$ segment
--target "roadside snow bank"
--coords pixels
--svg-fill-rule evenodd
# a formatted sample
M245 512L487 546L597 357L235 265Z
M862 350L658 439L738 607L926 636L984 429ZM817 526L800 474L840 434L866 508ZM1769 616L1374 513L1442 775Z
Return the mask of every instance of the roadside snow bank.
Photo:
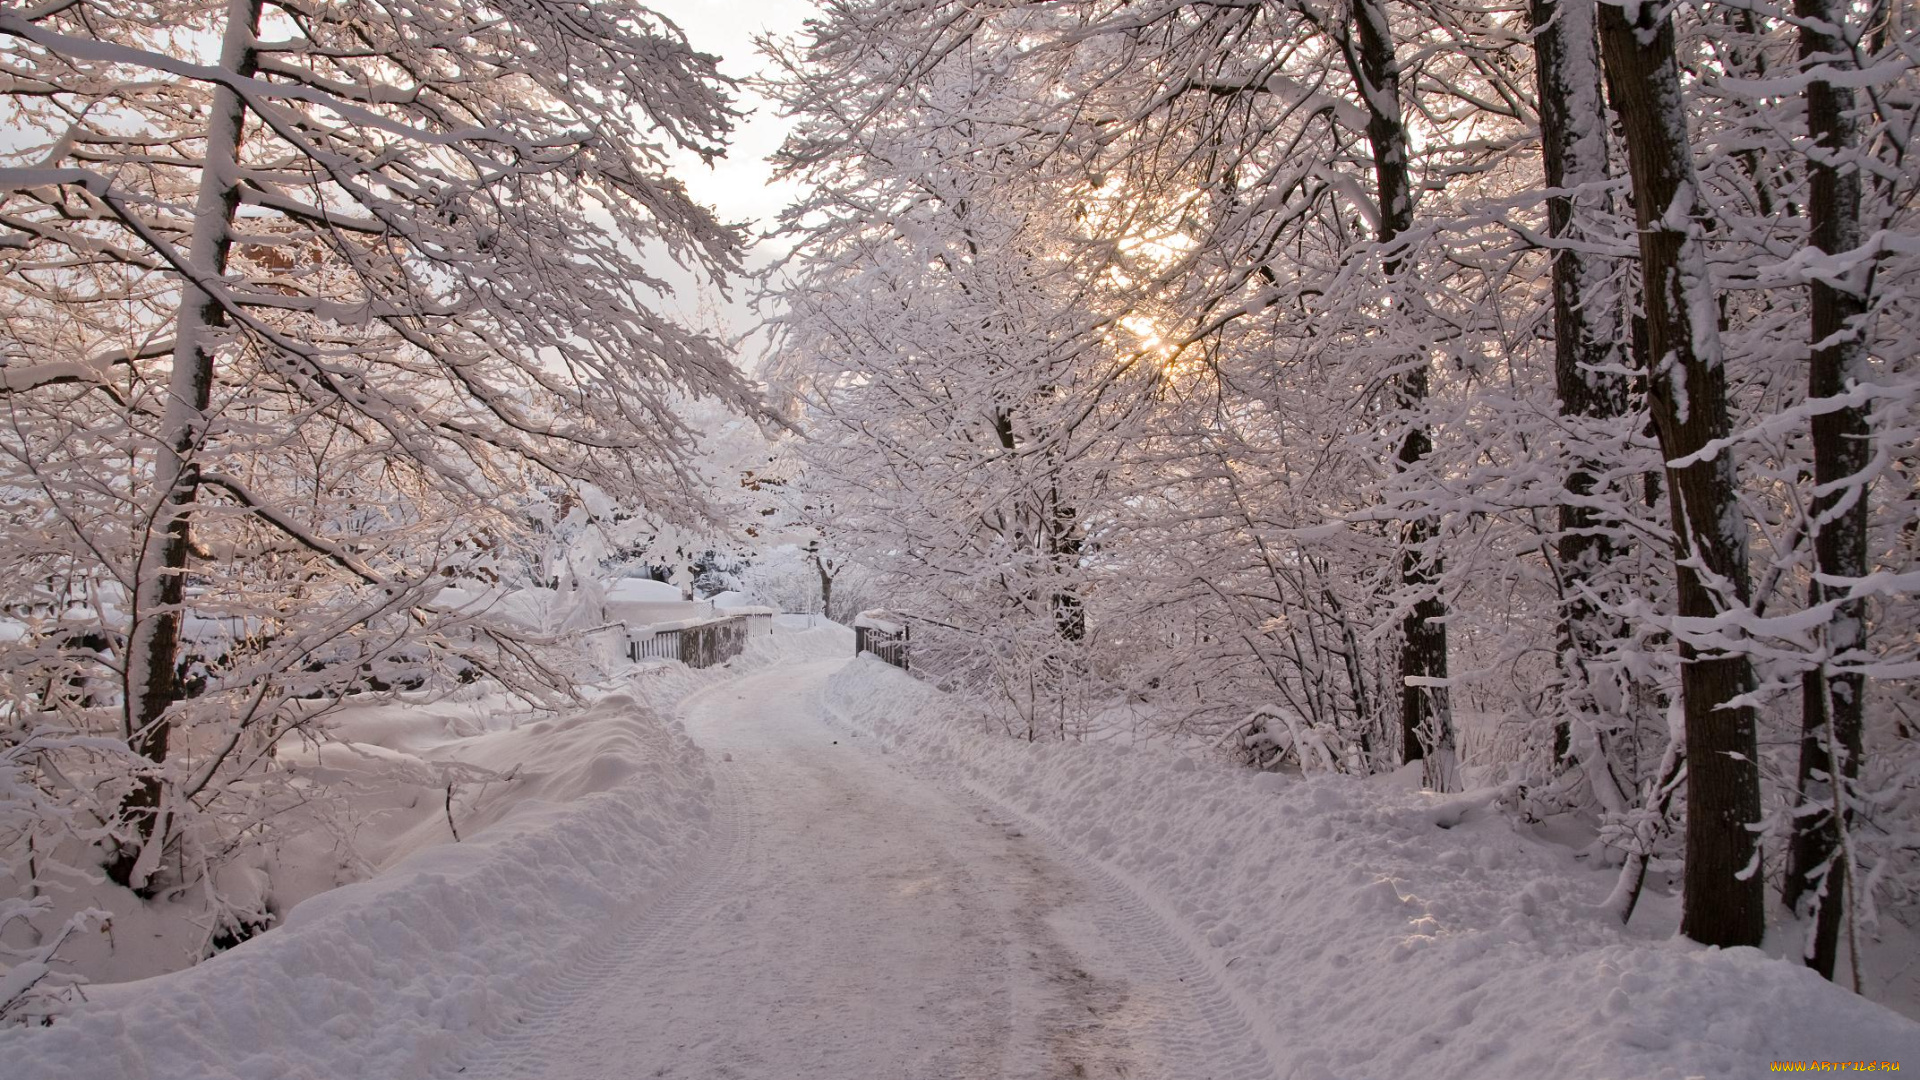
M837 720L933 776L968 787L1111 873L1188 938L1188 946L1241 1003L1288 1078L1648 1078L1762 1075L1772 1060L1920 1060L1920 1025L1759 951L1708 949L1680 940L1639 938L1592 908L1611 887L1611 875L1590 872L1553 847L1520 833L1481 796L1444 797L1386 790L1343 777L1298 780L1201 763L1170 750L1097 744L1025 744L991 734L955 700L869 656L830 677L826 701Z
M417 847L370 880L324 892L293 907L284 925L190 969L141 981L87 989L91 1004L49 1028L0 1030L0 1070L11 1080L84 1077L88 1080L417 1078L477 1030L509 1017L526 994L591 951L618 919L664 886L706 834L712 778L703 755L676 723L630 694L612 694L575 713L477 737L462 758L516 775L463 814L459 844L431 816L418 827L438 835L396 837L398 848Z
M600 948L624 915L643 910L707 839L713 778L704 754L668 716L685 695L759 666L851 654L852 631L828 625L754 638L740 657L704 672L664 661L628 668L624 688L568 715L533 717L495 699L429 704L386 703L343 710L329 722L330 742L282 749L293 774L351 800L357 855L378 870L370 879L329 889L342 869L336 843L320 834L297 835L281 847L270 888L294 905L281 926L197 966L139 981L86 987L87 1004L49 1028L0 1028L0 1075L9 1080L405 1080L422 1077L482 1031L515 1017L526 997Z

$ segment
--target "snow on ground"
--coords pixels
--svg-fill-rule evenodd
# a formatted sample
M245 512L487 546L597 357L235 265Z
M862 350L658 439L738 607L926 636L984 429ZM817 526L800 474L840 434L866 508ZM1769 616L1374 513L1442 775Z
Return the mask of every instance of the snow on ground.
M607 1080L677 1076L694 1080L1056 1080L1075 1076L1156 1080L1269 1080L1272 1072L1239 1032L1216 1028L1195 989L1207 981L1137 912L1073 870L1052 849L965 796L924 782L826 725L821 704L827 675L850 661L844 653L831 659L785 665L707 688L682 702L686 728L708 752L717 776L714 838L674 894L608 945L575 980L536 1001L500 1037L478 1042L435 1075L462 1080Z
M1710 950L1673 937L1641 937L1595 909L1613 877L1581 868L1562 849L1521 833L1482 796L1443 797L1371 786L1345 776L1301 779L1223 768L1168 749L1107 744L1026 744L990 734L959 702L872 658L862 658L829 679L827 701L838 722L939 782L966 787L1112 876L1180 932L1256 1027L1281 1076L1307 1078L1460 1077L1673 1078L1759 1075L1775 1060L1920 1060L1920 1025L1755 949Z
M305 1080L596 1080L629 1075L827 1080L1049 1080L1068 1075L1265 1080L1509 1077L1674 1078L1758 1075L1773 1060L1920 1060L1920 1026L1756 950L1717 951L1617 924L1591 907L1612 885L1477 796L1438 797L1335 776L1302 780L1223 767L1169 746L1018 742L991 732L956 699L869 658L848 662L852 633L834 626L755 639L744 658L703 673L664 661L640 665L590 706L560 717L515 716L485 701L347 711L305 769L419 772L414 798L362 805L360 845L380 872L300 903L280 927L190 970L89 990L90 1003L50 1028L0 1030L0 1070L8 1080ZM443 800L455 775L454 844Z
M282 926L192 968L129 983L87 987L88 1004L50 1028L0 1030L0 1057L7 1080L83 1077L87 1080L411 1078L512 1014L527 996L592 956L603 930L659 893L709 837L713 778L705 755L667 714L692 689L725 681L738 670L797 657L850 652L850 633L829 628L754 640L745 656L725 667L697 673L671 662L641 665L615 690L569 715L515 718L479 703L379 707L347 711L334 722L338 740L307 749L303 766L315 780L356 783L376 774L405 781L386 784L388 802L361 805L357 848L380 869L370 880L331 889L296 904ZM296 840L278 861L313 860L307 880L291 875L292 889L312 891L341 870L336 852L302 849ZM444 801L448 776L467 778L464 793L456 780L453 844Z

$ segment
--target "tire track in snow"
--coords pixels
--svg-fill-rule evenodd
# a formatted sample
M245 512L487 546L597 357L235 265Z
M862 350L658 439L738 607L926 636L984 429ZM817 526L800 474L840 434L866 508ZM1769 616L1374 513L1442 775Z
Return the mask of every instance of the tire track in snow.
M1096 894L1100 902L1095 905L1103 943L1132 957L1131 971L1184 987L1200 1031L1172 1019L1168 1013L1182 1011L1177 1002L1166 1002L1155 1025L1161 1045L1178 1048L1191 1056L1176 1062L1179 1080L1274 1080L1277 1062L1288 1060L1278 1034L1255 1020L1260 1010L1184 923L1127 874L1086 854L1047 825L949 767L917 765L912 770L1003 820L993 822L1003 828L1016 824L1024 833L1043 839L1049 853L1071 866ZM823 711L842 729L858 731L861 726L823 700Z
M1185 935L1121 876L1065 843L1058 835L979 788L963 782L960 787L979 804L1010 819L1001 826L1016 824L1045 841L1050 854L1071 866L1096 895L1095 918L1103 943L1120 954L1123 969L1147 985L1183 987L1187 1001L1162 1001L1155 1026L1158 1045L1183 1052L1173 1063L1181 1080L1271 1080L1276 1074L1267 1032L1250 1018L1234 989L1215 974L1184 940Z
M993 1076L1023 1080L1055 1080L1084 1075L1124 1077L1128 1080L1273 1080L1276 1054L1268 1032L1250 1020L1242 1002L1183 933L1177 918L1161 911L1125 876L1082 853L1051 830L952 771L867 751L861 755L884 770L935 784L966 816L1014 837L1026 836L1027 856L1051 863L1078 894L1068 918L1081 924L1068 948L1085 956L1097 975L1074 969L1071 975L1108 988L1093 993L1118 994L1125 1003L1119 1014L1080 1017L1055 1011L1015 1018ZM617 1004L635 974L674 960L673 949L717 909L752 885L756 824L768 808L754 782L771 778L716 759L710 840L666 892L631 913L612 937L584 941L567 970L530 995L517 1019L433 1074L442 1080L539 1080L552 1074L582 1075L576 1049L609 1041L607 1002ZM788 704L823 720L830 718L819 672L794 672ZM591 1075L624 1078L650 1075L644 1054L605 1060ZM735 684L723 683L683 700L681 713ZM1082 1040L1063 1058L1049 1052L1051 1037ZM990 1080L989 1073L971 1070L950 1080ZM1006 875L983 864L977 868L995 880ZM1056 1000L1025 994L1027 1005ZM1100 1070L1090 1075L1077 1068L1082 1060ZM1102 1026L1113 1022L1123 1025L1102 1035ZM670 1063L674 1048L657 1047Z

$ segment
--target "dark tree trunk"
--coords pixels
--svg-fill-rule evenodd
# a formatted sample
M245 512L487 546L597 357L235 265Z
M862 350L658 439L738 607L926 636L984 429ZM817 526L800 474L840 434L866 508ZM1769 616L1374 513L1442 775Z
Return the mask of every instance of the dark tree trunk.
M1081 550L1081 540L1077 525L1077 514L1073 507L1062 505L1057 487L1049 491L1050 505L1049 554L1055 572L1061 574L1078 568ZM1078 643L1085 639L1086 625L1084 605L1079 595L1070 588L1055 589L1052 598L1052 612L1057 633L1063 641Z
M1425 515L1405 523L1401 538L1400 578L1402 586L1418 598L1402 621L1400 649L1402 761L1426 760L1425 782L1439 791L1457 787L1453 732L1446 690L1430 683L1448 678L1447 608L1438 591L1445 564L1432 546L1441 529L1437 516ZM1354 0L1353 31L1339 41L1349 70L1359 87L1369 116L1367 133L1373 158L1380 214L1377 238L1386 251L1382 271L1392 296L1403 260L1394 243L1413 225L1408 139L1400 107L1399 69L1384 0ZM1420 414L1429 395L1429 373L1423 357L1407 357L1407 369L1396 381L1397 407L1412 419L1397 448L1396 468L1403 472L1418 466L1433 451L1430 432Z
M134 834L118 842L104 867L111 881L145 892L146 872L157 860L142 854L165 843L165 792L157 770L169 755L171 730L170 709L186 695L179 676L181 637L193 507L199 486L199 458L213 386L218 335L227 322L222 305L195 283L185 281L176 318L176 345L155 473L162 499L146 540L136 580L126 675L124 729L131 749L152 764L121 803L120 816ZM188 262L197 272L217 277L225 273L239 191L234 173L246 114L235 91L222 85L214 90L209 110L205 154ZM220 67L246 77L254 73L261 0L232 0L224 33Z
M1803 712L1797 810L1782 898L1790 908L1816 910L1814 936L1805 961L1827 978L1833 978L1849 871L1840 836L1851 814L1841 804L1861 764L1865 679L1860 670L1844 666L1866 646L1864 600L1846 598L1846 583L1867 574L1867 501L1864 487L1848 485L1868 468L1871 455L1865 405L1831 407L1814 415L1811 424L1817 492L1810 504L1818 575L1810 586L1809 603L1836 605L1824 629L1825 661L1803 677ZM1857 146L1853 90L1816 77L1807 87L1810 246L1830 255L1850 251L1860 243L1861 174L1849 160ZM1866 298L1851 288L1817 280L1810 285L1811 347L1808 401L1833 400L1864 380L1866 357L1860 333L1866 310ZM1846 7L1835 0L1796 0L1802 68L1852 68L1852 55L1842 36L1825 30L1846 25Z
M1729 452L1703 456L1699 451L1730 432L1728 397L1714 298L1699 224L1702 218L1668 9L1643 4L1632 22L1619 5L1600 4L1601 38L1629 152L1641 253L1644 303L1654 364L1649 381L1649 404L1665 460L1676 546L1677 610L1682 620L1707 620L1750 599L1745 527L1736 498L1737 475ZM1754 711L1732 702L1755 687L1751 665L1745 654L1691 641L1683 633L1680 644L1686 741L1688 820L1681 931L1693 940L1721 946L1758 945L1764 932L1764 896L1755 828L1761 817ZM1733 595L1721 596L1709 582L1723 582Z
M1549 235L1556 240L1577 241L1595 236L1597 223L1613 216L1614 208L1603 187L1610 178L1605 116L1599 106L1601 78L1594 0L1533 0L1530 13L1533 24L1545 184L1558 192L1547 199ZM1570 246L1551 252L1556 386L1562 416L1606 421L1625 415L1628 407L1627 358L1620 354L1624 322L1619 293L1607 260ZM1571 717L1600 712L1592 691L1590 663L1604 640L1618 635L1617 621L1602 614L1581 587L1622 553L1612 534L1612 522L1585 502L1595 492L1602 463L1578 455L1571 463L1564 484L1569 496L1558 508L1556 553L1564 593L1560 629L1562 718L1555 724L1555 764L1567 763L1572 747ZM1596 787L1613 784L1610 775L1592 777ZM1583 763L1589 770L1609 768L1603 760ZM1564 193L1580 186L1593 189L1578 196Z
M833 620L832 596L833 586L841 567L837 566L830 566L830 561L815 540L805 550L807 559L815 568L819 579L822 605L821 613L826 619Z

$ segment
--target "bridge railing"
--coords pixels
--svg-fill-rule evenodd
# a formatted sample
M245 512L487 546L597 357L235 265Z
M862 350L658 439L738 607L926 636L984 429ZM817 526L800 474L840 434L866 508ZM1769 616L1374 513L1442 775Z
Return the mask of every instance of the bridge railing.
M773 631L773 611L755 609L720 617L670 625L634 628L629 634L629 658L636 661L657 659L676 661L692 668L712 667L740 655L753 637L770 635Z
M906 671L910 670L910 626L903 620L897 621L884 612L862 612L854 621L856 655L870 654L886 663Z

